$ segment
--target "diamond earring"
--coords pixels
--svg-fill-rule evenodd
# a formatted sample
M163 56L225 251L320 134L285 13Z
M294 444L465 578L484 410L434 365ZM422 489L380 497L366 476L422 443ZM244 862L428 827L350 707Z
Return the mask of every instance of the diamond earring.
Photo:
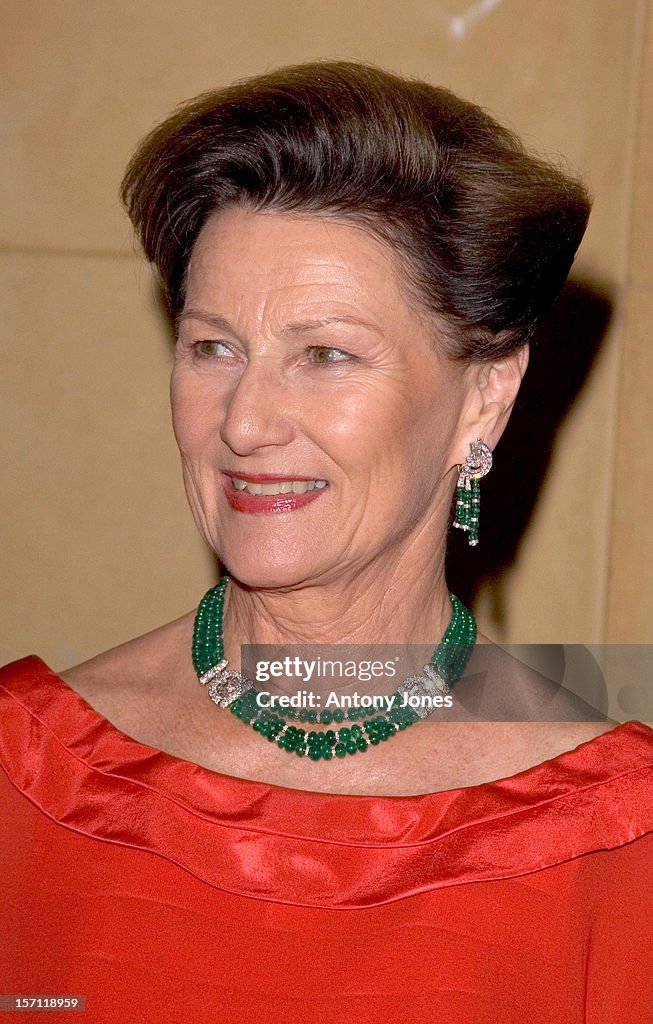
M453 526L468 532L468 544L475 547L478 543L478 529L480 506L480 489L479 480L488 473L492 465L492 452L480 438L470 444L470 452L460 470L457 485L457 492L456 511Z

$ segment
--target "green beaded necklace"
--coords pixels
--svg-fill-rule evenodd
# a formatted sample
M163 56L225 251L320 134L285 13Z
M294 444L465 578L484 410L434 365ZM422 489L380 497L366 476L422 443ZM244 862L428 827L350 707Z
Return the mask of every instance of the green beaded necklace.
M207 592L200 603L195 617L193 640L193 663L201 685L208 685L209 696L218 706L225 707L269 741L288 752L314 760L340 758L362 752L427 716L430 712L425 706L415 707L394 702L387 715L376 715L376 709L361 708L327 711L284 709L284 718L257 703L258 693L253 682L239 672L229 669L224 653L222 628L225 594L230 577L226 573L217 585ZM399 699L404 693L421 698L449 692L453 684L464 672L476 639L476 623L472 613L451 593L452 616L442 640L421 675L410 676L394 692ZM285 720L294 719L305 723L338 724L347 720L368 719L362 723L324 730L306 730Z

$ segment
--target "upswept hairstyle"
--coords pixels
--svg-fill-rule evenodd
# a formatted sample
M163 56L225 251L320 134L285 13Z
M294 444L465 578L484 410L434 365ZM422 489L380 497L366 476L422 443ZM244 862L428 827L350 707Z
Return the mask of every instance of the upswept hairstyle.
M393 250L405 283L419 308L444 323L448 355L465 360L500 358L521 346L559 294L585 229L591 202L584 185L552 165L527 154L517 137L477 106L442 88L392 74L375 66L348 61L321 61L282 68L202 95L184 104L145 138L130 161L120 193L146 255L159 271L172 316L183 307L185 273L195 240L209 215L235 203L259 210L293 211L339 217L366 229Z

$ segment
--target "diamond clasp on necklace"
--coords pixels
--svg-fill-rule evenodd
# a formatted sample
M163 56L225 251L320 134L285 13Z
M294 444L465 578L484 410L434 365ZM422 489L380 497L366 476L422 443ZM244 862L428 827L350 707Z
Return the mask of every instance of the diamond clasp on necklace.
M213 702L222 707L228 707L239 697L247 691L253 688L253 682L236 670L228 670L228 659L223 659L214 666L200 676L200 683L204 685L208 683L208 689L209 695Z
M408 698L417 697L420 702L415 706L411 705L413 711L422 719L428 717L432 710L422 698L427 697L433 697L437 691L448 693L451 688L439 674L430 662L423 667L423 674L410 676L398 686L397 693L406 694Z

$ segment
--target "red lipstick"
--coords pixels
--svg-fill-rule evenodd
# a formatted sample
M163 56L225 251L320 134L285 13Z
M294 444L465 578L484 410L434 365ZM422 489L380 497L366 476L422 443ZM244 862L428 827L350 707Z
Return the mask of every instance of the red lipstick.
M233 485L232 476L251 482L267 483L282 480L311 480L316 478L304 476L274 474L228 473L222 470L223 485L227 499L232 509L239 512L259 514L264 513L279 513L293 510L306 506L321 496L327 488L316 489L300 494L290 493L271 495L254 495L242 490L237 490Z

